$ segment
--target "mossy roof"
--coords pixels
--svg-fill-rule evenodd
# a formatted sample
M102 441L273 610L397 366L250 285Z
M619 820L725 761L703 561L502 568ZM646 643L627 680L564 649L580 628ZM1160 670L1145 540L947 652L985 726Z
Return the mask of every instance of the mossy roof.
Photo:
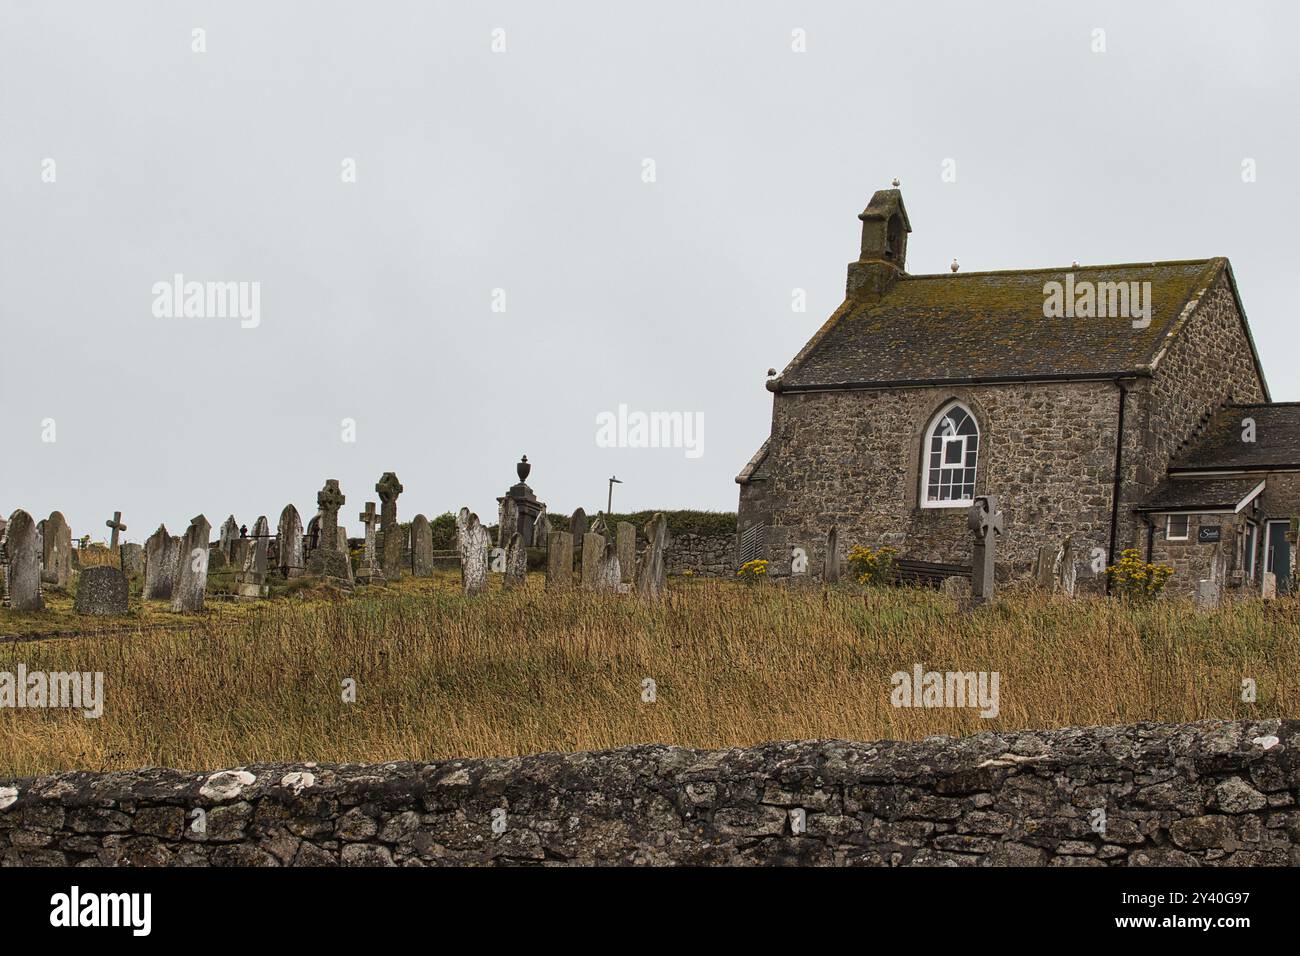
M1179 320L1213 284L1227 264L1224 258L1198 260L977 273L904 276L876 300L846 300L775 384L782 391L824 388L1033 379L1103 378L1148 373L1169 339L1185 325ZM1133 328L1132 318L1044 318L1045 283L1064 283L1071 272L1077 289L1080 282L1150 282L1151 323L1145 328Z
M1259 471L1300 468L1300 403L1272 403L1268 404L1237 404L1225 406L1214 414L1196 437L1177 454L1168 469L1170 473L1194 471ZM1242 439L1246 429L1242 422L1249 418L1255 422L1253 443Z
M1167 480L1160 485L1137 510L1144 512L1186 511L1215 511L1234 512L1258 488L1262 480L1258 477L1241 478L1188 478Z

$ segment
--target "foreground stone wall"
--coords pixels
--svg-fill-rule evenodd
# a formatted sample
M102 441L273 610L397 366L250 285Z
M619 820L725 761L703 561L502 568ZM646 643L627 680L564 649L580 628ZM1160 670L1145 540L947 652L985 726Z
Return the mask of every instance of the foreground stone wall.
M547 863L973 865L1300 865L1300 720L1112 727L936 738L914 743L813 741L712 752L643 745L608 752L373 766L264 765L209 774L157 769L125 773L68 773L0 786L0 861L9 865L414 865Z
M689 572L694 575L705 577L735 577L736 539L735 534L715 535L688 533L670 535L665 551L666 573L674 575Z

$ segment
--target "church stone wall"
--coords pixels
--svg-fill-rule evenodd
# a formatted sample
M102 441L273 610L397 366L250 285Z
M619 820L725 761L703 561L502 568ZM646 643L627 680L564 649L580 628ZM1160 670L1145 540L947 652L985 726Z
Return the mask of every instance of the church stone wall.
M765 546L776 573L788 572L790 546L802 546L820 568L827 530L835 524L845 553L855 545L896 547L905 558L944 563L970 563L972 549L965 508L933 509L920 507L921 452L925 429L939 409L952 399L963 401L977 417L981 435L976 493L997 493L1006 516L1006 532L998 552L999 577L1006 578L1030 574L1039 547L1059 545L1067 535L1074 535L1077 554L1108 547L1119 391L1112 382L1071 382L776 394L771 449L762 469L770 478L741 488L741 530L757 520L768 524ZM1097 580L1083 576L1080 583L1085 589Z
M261 765L211 774L159 769L117 773L70 773L0 784L0 864L24 866L108 865L329 866L550 865L926 865L1183 866L1300 865L1300 721L1273 720L984 733L964 738L930 737L918 742L794 741L714 752L648 744L603 752L378 765Z

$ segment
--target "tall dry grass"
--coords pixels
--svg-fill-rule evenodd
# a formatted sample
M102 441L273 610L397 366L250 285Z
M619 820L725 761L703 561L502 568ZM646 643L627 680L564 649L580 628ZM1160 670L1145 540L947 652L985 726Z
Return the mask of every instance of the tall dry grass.
M164 765L201 770L270 761L370 762L605 748L641 741L715 748L789 738L906 738L1019 728L1216 718L1297 716L1300 609L1290 602L1241 604L1206 615L1175 601L1135 607L1100 598L1057 603L1032 594L1011 595L973 614L935 592L884 590L866 595L703 582L675 589L666 602L652 606L626 597L544 593L535 579L527 591L468 600L448 591L293 605L273 604L244 619L201 619L183 631L149 631L0 646L0 670L103 671L106 709L98 721L60 710L0 710L0 778L62 770ZM919 663L929 670L996 671L1001 675L999 716L984 720L973 710L893 708L890 675ZM1241 701L1242 678L1257 681L1258 702ZM342 701L343 680L356 681L356 703ZM656 701L643 701L644 679L656 682Z

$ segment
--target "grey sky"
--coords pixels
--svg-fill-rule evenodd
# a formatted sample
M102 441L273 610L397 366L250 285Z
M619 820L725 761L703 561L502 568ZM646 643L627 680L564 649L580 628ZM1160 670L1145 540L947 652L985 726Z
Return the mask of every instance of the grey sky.
M615 508L736 508L735 475L766 436L771 406L764 371L783 366L842 299L846 263L857 256L859 213L872 192L899 176L912 223L908 271L970 270L1229 256L1276 401L1300 398L1291 282L1297 259L1296 5L1222 4L504 3L2 3L0 13L0 512L64 510L76 534L106 535L103 521L118 508L138 541L163 520L175 534L200 510L216 525L231 511L246 524L293 501L308 518L325 477L341 479L350 529L384 470L403 480L402 517L470 506L491 522L521 452L535 464L531 485L555 512L604 507L606 477L620 476ZM152 286L173 276L261 283L261 325L244 330L237 319L154 318ZM623 403L633 410L702 412L704 451L596 447L596 416ZM193 27L206 30L206 53L191 52ZM344 158L356 159L356 183L340 181ZM794 288L807 290L807 312L791 311ZM356 443L341 441L342 419L356 420ZM1244 158L1256 160L1258 181L1242 183ZM792 30L806 30L807 52L792 52ZM956 160L957 182L940 180L944 159ZM1094 27L1105 29L1106 53L1092 53ZM56 442L42 442L42 420L55 419ZM654 159L657 182L642 182L643 159ZM506 53L491 52L495 28L505 30ZM506 312L492 311L493 289L505 289ZM55 159L56 182L42 182L44 159Z

